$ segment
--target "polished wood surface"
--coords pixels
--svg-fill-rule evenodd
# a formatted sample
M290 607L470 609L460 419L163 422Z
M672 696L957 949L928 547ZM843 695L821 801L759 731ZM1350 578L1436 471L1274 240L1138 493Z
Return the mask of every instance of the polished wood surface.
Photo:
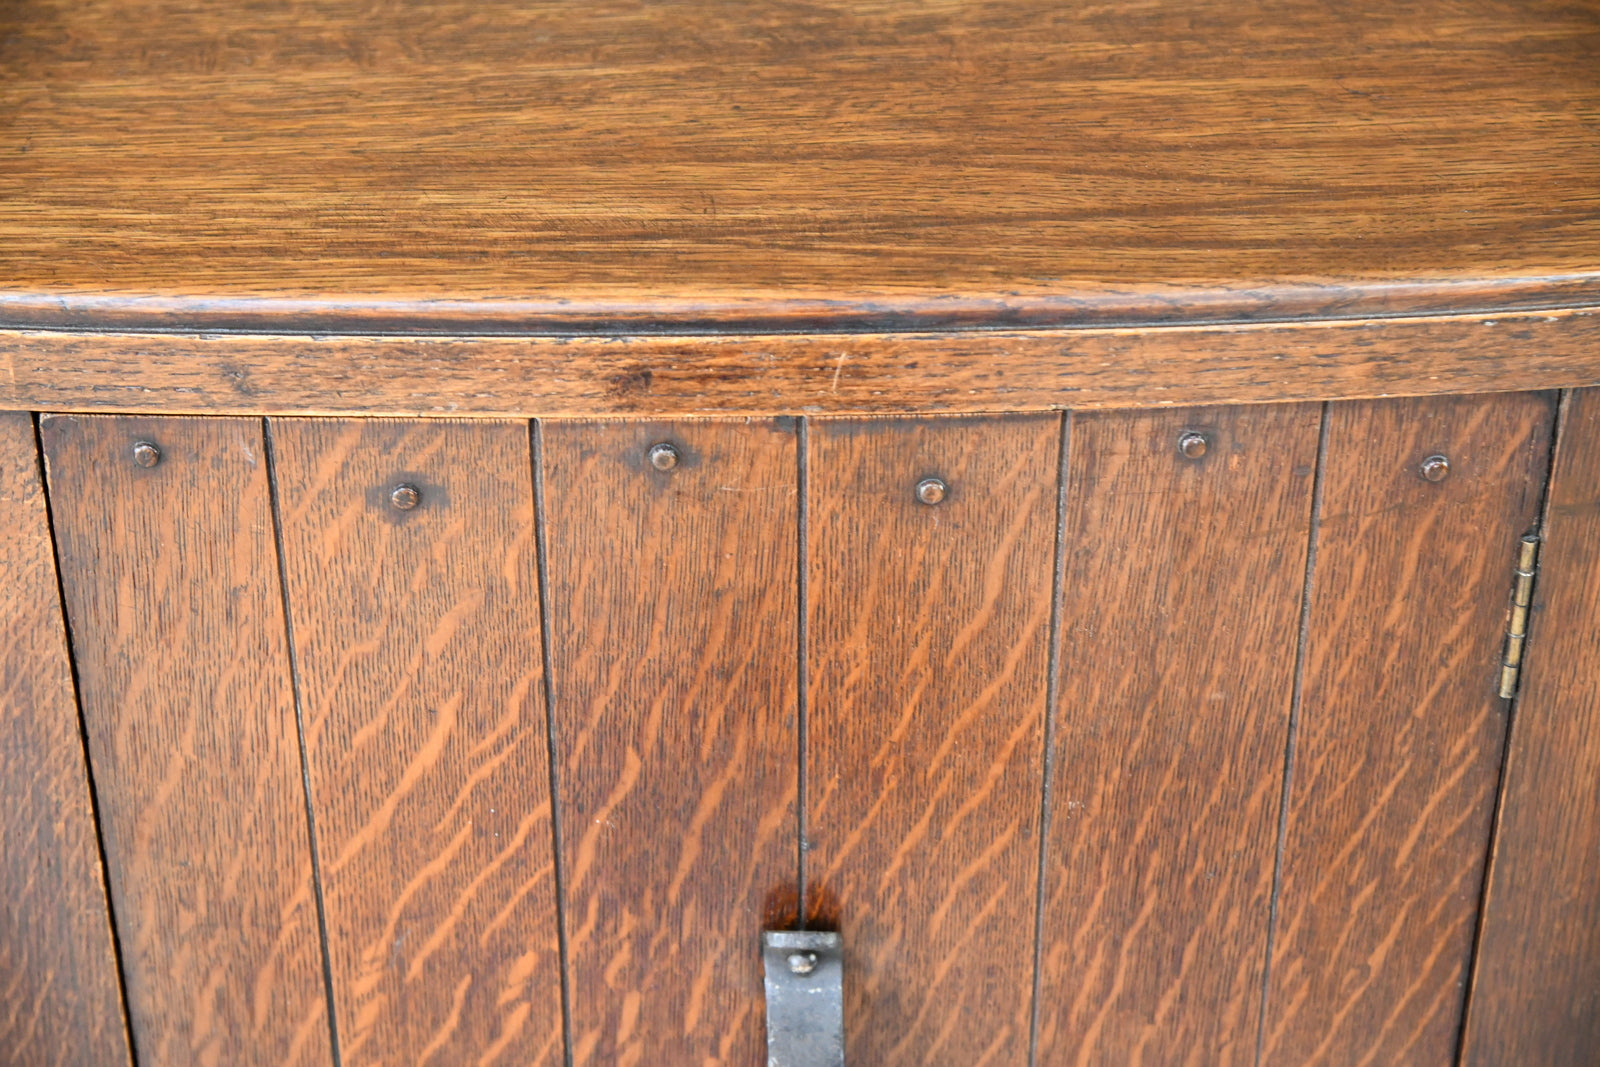
M122 956L135 1051L140 1064L326 1065L330 1058L330 1036L301 765L261 420L51 416L41 422L60 563ZM162 456L151 468L134 462L135 443L154 442Z
M483 2L236 4L215 0L14 0L1 6L0 319L14 324L383 330L416 328L546 330L891 328L1306 317L1590 304L1600 297L1600 140L1593 135L1600 18L1592 4L1550 0L1177 2L1066 6L1041 0L795 6L781 3Z
M1594 787L1600 770L1600 621L1596 593L1600 588L1600 392L1573 392L1564 411L1549 492L1535 605L1533 639L1514 716L1462 1061L1469 1067L1496 1067L1501 1064L1575 1064L1600 1062L1600 878L1596 877L1595 857L1600 850L1600 796Z
M1049 627L1052 599L1061 424L1057 415L988 418L817 420L810 424L807 485L808 625L806 904L811 922L842 932L845 947L846 1061L875 1064L1025 1064L1028 1058ZM925 504L915 496L919 481L932 477L948 487L941 502Z
M1308 324L907 335L571 339L189 336L0 332L0 406L77 410L501 417L615 415L925 413L1124 408L1508 391L1600 385L1600 312L1576 312Z
M626 1067L662 1063L758 1064L765 1055L760 931L795 922L798 851L797 437L794 419L544 423L539 447L548 593L546 608L557 757L574 1063ZM671 443L680 453L676 468L657 470L647 455L659 443Z
M1250 1064L1254 1059L1280 795L1320 423L1320 404L1072 416L1070 435L1060 633L1060 682L1050 789L1040 995L1039 1064ZM1205 454L1191 459L1178 449L1184 433L1205 434Z
M1289 797L1268 984L1262 1063L1269 1065L1404 1063L1421 1067L1454 1063L1508 711L1496 693L1517 542L1538 520L1554 412L1551 393L1330 404L1310 589L1303 688L1292 745ZM1447 456L1451 470L1441 482L1424 480L1418 467L1434 453Z
M53 547L31 417L24 413L0 413L0 551L0 721L0 842L0 1046L2 1067L67 1067L87 1063L131 1066L108 903L64 627L59 604Z
M326 909L341 1061L345 1067L413 1062L555 1064L562 1062L561 981L528 424L273 419L270 432L283 534L283 553ZM400 511L389 498L403 484L420 490L420 503Z

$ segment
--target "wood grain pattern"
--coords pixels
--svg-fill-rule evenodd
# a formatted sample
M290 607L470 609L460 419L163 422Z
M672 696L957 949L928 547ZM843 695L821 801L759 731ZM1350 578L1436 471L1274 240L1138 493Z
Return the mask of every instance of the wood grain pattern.
M271 421L288 587L320 855L343 1064L555 1064L562 1059L559 955L531 465L527 423L404 422L288 419ZM397 511L389 497L400 483L421 489L420 505Z
M509 0L242 5L215 0L14 0L0 8L0 108L8 130L0 164L0 264L12 322L211 328L293 318L303 329L400 329L473 320L479 299L497 325L611 331L642 321L795 327L794 319L914 328L961 322L1145 321L1500 307L1497 288L1527 300L1596 299L1600 243L1599 142L1590 125L1600 97L1592 66L1600 29L1594 5L1556 0L1136 2L1064 6L1048 0L881 2L845 5L593 2L528 5Z
M817 421L811 427L808 490L809 647L807 904L813 920L842 931L845 948L846 1060L874 1064L1025 1064L1028 1055L1049 624L1052 599L1061 418L1052 414L1016 417ZM950 492L937 506L918 502L914 487L927 476L941 477Z
M107 899L61 610L32 418L24 412L0 413L0 550L0 745L0 842L0 1055L3 1067L68 1067L85 1063L131 1066Z
M797 860L797 455L793 420L547 423L541 429L549 600L547 606L563 829L574 1062L580 1064L752 1064L765 1056L759 930L792 922ZM645 457L654 443L673 442L683 458L672 471L656 471Z
M61 567L123 957L133 1037L140 1063L168 1065L327 1065L330 1044L300 759L261 424L256 419L172 419L48 416L41 421ZM136 465L130 451L137 441L155 442L163 459L149 469Z
M1600 696L1595 665L1600 662L1600 627L1596 612L1596 590L1600 588L1600 393L1591 390L1572 393L1565 411L1550 485L1534 613L1534 629L1511 731L1496 840L1461 1061L1471 1067L1507 1064L1574 1064L1600 1062L1600 883L1593 861L1600 848L1600 799L1593 785L1600 774Z
M1266 1064L1453 1063L1505 731L1505 706L1496 691L1517 540L1538 520L1553 412L1548 393L1331 405L1305 663L1264 1034ZM1435 452L1449 457L1450 475L1437 484L1419 477L1420 461Z
M387 415L532 416L741 414L970 412L1147 407L1521 390L1600 385L1600 313L1579 311L1475 318L1404 319L1354 323L929 335L563 339L469 339L111 335L0 332L0 405L80 410Z
M1237 1064L1253 1062L1281 787L1320 418L1319 404L1072 416L1061 621L1061 676L1054 749L1043 939L1038 1062L1042 1064ZM1210 442L1203 458L1187 459L1177 448L1183 432L1202 432Z

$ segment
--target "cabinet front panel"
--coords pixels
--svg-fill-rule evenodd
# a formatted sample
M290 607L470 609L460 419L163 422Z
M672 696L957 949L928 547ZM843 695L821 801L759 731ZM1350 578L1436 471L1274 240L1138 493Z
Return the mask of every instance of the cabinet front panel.
M1549 494L1534 611L1534 630L1506 763L1504 793L1466 1035L1464 1062L1474 1067L1514 1064L1584 1064L1600 1062L1600 837L1600 390L1573 391L1564 413Z
M12 508L7 686L6 920L0 952L22 984L1 1024L24 1060L54 1031L93 1062L123 1059L117 964L138 1060L163 1064L758 1064L765 1060L760 930L805 924L844 933L845 1028L852 1062L926 1064L1449 1064L1464 1032L1468 1063L1579 1061L1595 1046L1590 719L1595 603L1589 554L1600 405L1581 391L1568 404L1487 907L1484 875L1511 703L1498 695L1519 539L1539 525L1556 408L1548 394L1015 415L567 421L44 416L46 514L28 416L0 418L17 454L0 505ZM87 750L77 735L47 552L53 525ZM104 933L89 794L92 785L120 956Z
M1280 793L1321 411L1313 405L1073 415L1070 434L1060 641L1061 683L1053 752L1043 938L1039 1063L1249 1063L1254 1053Z
M1292 762L1265 1029L1265 1063L1289 1065L1375 1063L1450 1064L1455 1056L1506 724L1506 703L1496 695L1518 539L1538 521L1554 413L1552 394L1514 394L1505 396L1387 400L1330 405L1311 579L1303 683Z
M0 1048L0 1066L88 1063L111 1066L130 1063L107 900L62 617L59 608L56 572L31 416L18 412L0 414L0 590L0 759L0 843Z
M561 1061L560 968L529 433L526 422L466 423L289 419L270 422L290 613L328 929L332 983L344 1067L411 1062L551 1064Z
M1057 519L1061 417L1049 416L817 421L810 430L807 492L809 725L806 770L806 904L812 920L844 933L847 1062L881 1064L1024 1064L1028 1051L1051 595Z
M330 1057L327 1009L300 754L261 419L54 417L42 421L56 535L115 913L120 932L129 1011L138 1060L150 1064L325 1065Z
M670 422L545 422L539 451L548 589L547 618L560 799L573 1054L575 1064L756 1064L765 1058L760 945L762 924L792 924L796 911L798 758L797 437L794 419Z

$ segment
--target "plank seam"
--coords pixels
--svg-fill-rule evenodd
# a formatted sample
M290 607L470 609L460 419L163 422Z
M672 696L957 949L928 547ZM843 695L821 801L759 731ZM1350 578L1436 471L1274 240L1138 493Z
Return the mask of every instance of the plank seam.
M292 688L312 872L333 1067L342 1067L342 1053L339 1039L323 881L315 817L304 720L301 677L288 588L276 458L271 419L261 418L264 457L267 469L279 587Z
M77 715L85 776L88 788L103 892L117 978L126 1046L131 1067L138 1067L138 1052L134 1037L127 987L127 973L119 927L116 917L98 793L93 769L88 730L84 713L74 639L63 579L56 525L49 489L49 481L40 423L40 413L34 412L32 418L36 451L35 458L51 551L51 559L57 594L57 607L62 626L74 703Z
M1040 1025L1040 1002L1042 991L1042 966L1052 788L1055 731L1059 705L1060 652L1060 626L1064 595L1063 582L1065 547L1065 527L1070 451L1071 412L1062 411L1059 420L1058 473L1056 520L1050 617L1048 627L1047 680L1041 787L1041 812L1039 824L1039 855L1036 890L1032 988L1030 1009L1028 1067L1036 1067Z
M1495 790L1494 810L1491 820L1468 967L1468 975L1452 1064L1460 1065L1466 1062L1468 1029L1474 996L1479 976L1480 952L1487 913L1503 812L1504 796L1512 750L1512 737L1517 721L1517 712L1525 686L1520 685L1505 707L1506 722ZM1561 390L1547 451L1545 475L1538 512L1538 532L1542 540L1549 528L1551 493L1563 430L1566 424L1572 390ZM1525 642L1521 675L1524 683L1528 675L1527 661L1531 651L1528 647L1536 624L1536 614L1530 609L1527 626L1528 638Z
M566 913L566 883L556 728L554 707L553 658L549 633L549 602L546 515L543 470L542 424L537 418L528 421L529 456L534 508L541 654L543 663L542 686L545 707L554 881L558 951L560 967L560 1000L562 1027L563 1063L568 1067L573 1065L569 952Z
M1269 903L1255 1061L1257 1067L1263 1062L1268 1015L1271 971L1280 901L1296 746L1301 713L1316 560L1322 513L1324 483L1331 419L1329 401L1321 404L1318 448L1314 478L1291 701L1286 737L1275 859Z

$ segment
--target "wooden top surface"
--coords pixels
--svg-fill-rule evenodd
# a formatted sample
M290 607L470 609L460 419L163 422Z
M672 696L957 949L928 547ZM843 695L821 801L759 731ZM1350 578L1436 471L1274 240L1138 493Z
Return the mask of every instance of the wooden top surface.
M1344 317L1600 304L1600 5L1592 0L1182 0L802 3L779 0L527 3L520 0L0 0L0 325L502 332L905 329Z

